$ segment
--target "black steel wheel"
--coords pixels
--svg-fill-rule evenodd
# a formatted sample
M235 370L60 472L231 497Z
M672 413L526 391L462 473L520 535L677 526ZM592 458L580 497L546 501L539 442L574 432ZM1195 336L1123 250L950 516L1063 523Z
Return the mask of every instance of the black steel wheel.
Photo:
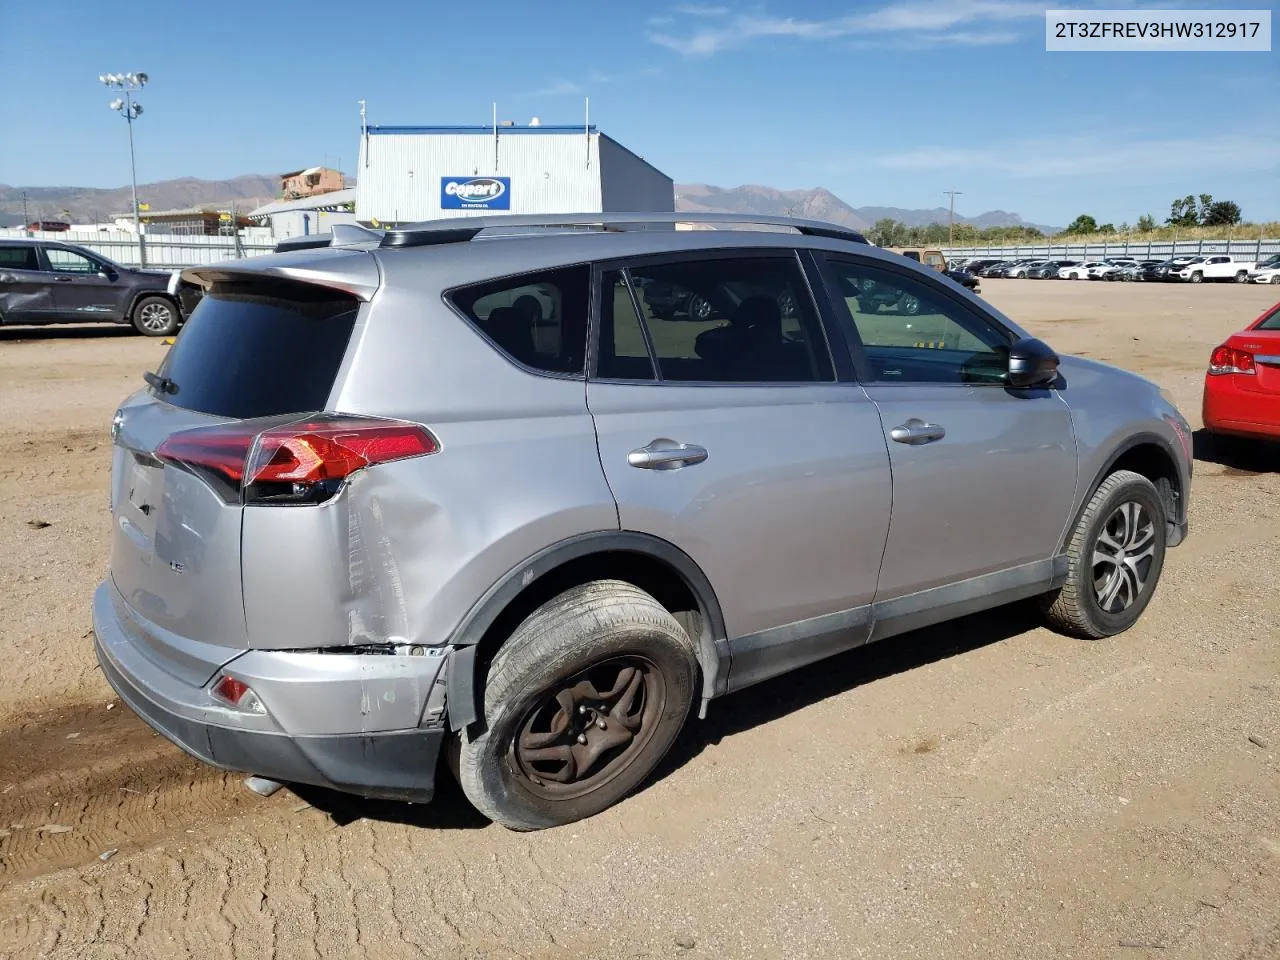
M678 621L650 595L623 581L598 581L570 589L539 607L518 626L493 659L485 684L483 721L461 732L457 776L468 799L487 817L512 829L533 830L568 823L597 814L625 797L648 777L677 737L693 704L698 670L693 643Z

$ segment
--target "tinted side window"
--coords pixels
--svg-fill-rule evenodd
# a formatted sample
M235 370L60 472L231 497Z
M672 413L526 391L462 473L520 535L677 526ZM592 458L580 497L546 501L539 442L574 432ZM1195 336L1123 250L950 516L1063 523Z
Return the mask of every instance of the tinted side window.
M628 271L662 381L689 382L777 383L830 381L834 379L828 349L798 263L792 258L742 257L636 267ZM602 348L601 361L603 369L617 357L607 357Z
M951 300L940 290L913 277L884 268L872 262L832 259L831 264L841 301L847 309L862 342L874 379L886 382L1003 383L1011 338L1006 331Z
M0 268L27 270L40 270L35 247L8 246L0 246Z
M454 291L449 298L475 326L509 358L527 367L553 374L582 374L584 369L590 278L589 266L577 266L507 278Z
M654 380L655 372L641 322L625 275L620 271L613 270L603 273L601 286L600 343L596 365L596 376L608 379L641 380Z
M53 270L60 272L65 272L87 274L96 274L100 268L97 262L81 254L68 250L57 248L46 248L46 254Z

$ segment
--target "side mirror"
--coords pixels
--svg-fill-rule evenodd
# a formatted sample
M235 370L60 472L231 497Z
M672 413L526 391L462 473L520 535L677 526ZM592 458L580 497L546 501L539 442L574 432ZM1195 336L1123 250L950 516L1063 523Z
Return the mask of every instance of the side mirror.
M1043 341L1033 338L1026 338L1018 341L1010 348L1006 381L1008 386L1019 389L1046 386L1056 380L1058 375L1059 359L1056 353Z
M109 281L115 281L119 277L114 271L104 268L98 271L98 276Z

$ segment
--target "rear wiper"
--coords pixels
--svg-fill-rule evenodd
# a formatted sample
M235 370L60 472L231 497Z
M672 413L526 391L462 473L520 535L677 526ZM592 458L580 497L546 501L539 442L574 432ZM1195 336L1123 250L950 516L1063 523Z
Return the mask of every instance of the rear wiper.
M175 381L167 377L161 376L153 372L147 371L143 376L148 385L163 394L176 394L179 388Z

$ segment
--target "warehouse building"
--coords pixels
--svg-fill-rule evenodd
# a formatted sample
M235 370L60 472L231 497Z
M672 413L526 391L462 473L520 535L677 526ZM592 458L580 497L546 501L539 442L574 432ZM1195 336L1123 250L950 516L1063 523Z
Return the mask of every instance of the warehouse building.
M506 122L487 126L367 126L362 131L355 197L356 216L359 221L392 224L496 211L529 214L622 211L673 212L674 190L672 179L591 125L565 126L540 125L536 118L527 127Z

